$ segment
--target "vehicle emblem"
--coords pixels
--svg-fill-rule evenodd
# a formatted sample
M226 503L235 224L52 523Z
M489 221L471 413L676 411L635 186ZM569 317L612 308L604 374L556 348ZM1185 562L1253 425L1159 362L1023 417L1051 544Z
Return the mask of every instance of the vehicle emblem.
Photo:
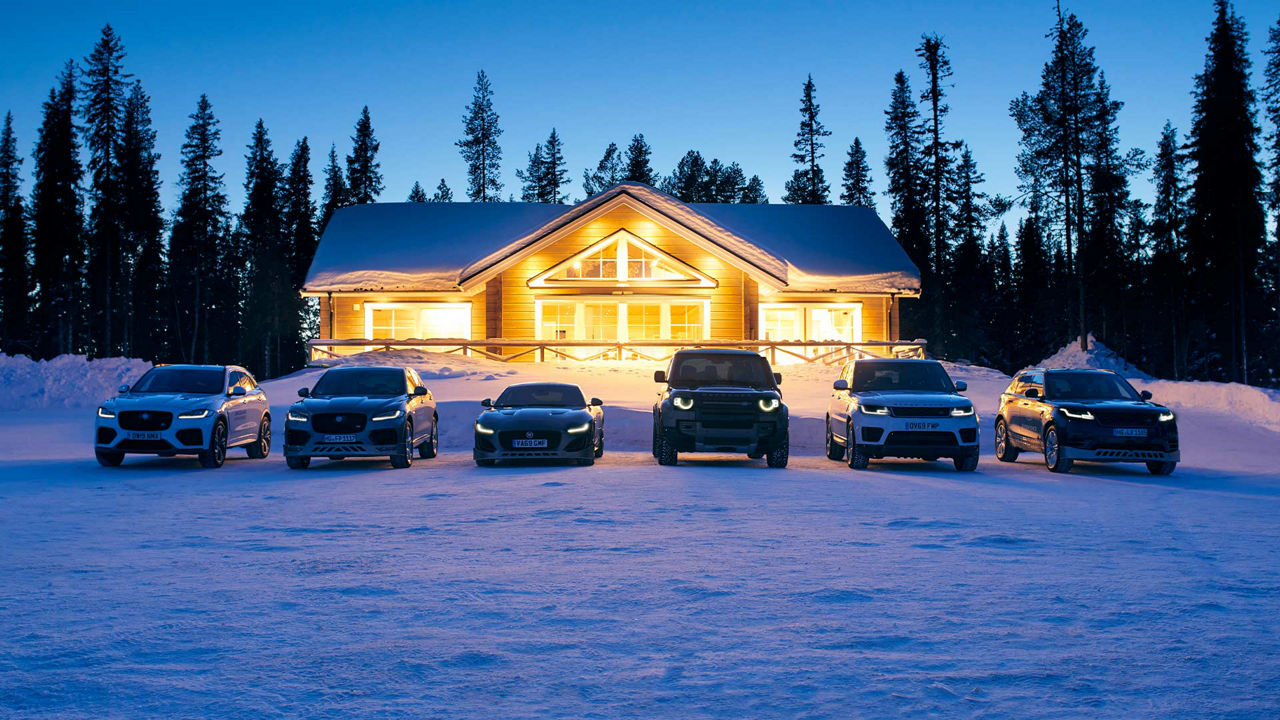
M343 421L343 416L339 415L335 417L335 422L340 423Z
M142 420L146 420L150 419L150 417L149 413L145 412L143 412L140 417Z
M527 439L531 439L534 437L534 433L531 431L527 431L525 435Z

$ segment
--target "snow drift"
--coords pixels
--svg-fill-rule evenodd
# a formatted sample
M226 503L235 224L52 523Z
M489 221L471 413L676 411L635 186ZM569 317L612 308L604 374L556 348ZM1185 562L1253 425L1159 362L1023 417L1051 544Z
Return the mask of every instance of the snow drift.
M153 366L149 362L128 358L108 358L91 360L81 355L61 355L49 360L35 361L26 356L12 356L0 354L0 408L7 410L25 410L60 407L71 408L91 407L114 395L120 385L131 383Z

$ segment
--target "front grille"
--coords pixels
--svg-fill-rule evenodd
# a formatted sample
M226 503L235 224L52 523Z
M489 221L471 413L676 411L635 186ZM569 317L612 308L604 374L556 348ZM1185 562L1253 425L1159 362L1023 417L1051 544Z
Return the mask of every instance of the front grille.
M953 446L957 444L955 436L952 432L932 431L898 431L889 433L885 445L910 446Z
M189 428L181 430L176 433L176 438L182 445L189 446L203 446L203 434L201 430L196 428Z
M384 446L397 444L399 441L397 430L392 428L385 428L371 431L369 436L371 444Z
M97 430L97 444L104 445L110 444L116 438L117 434L114 429L104 427Z
M1109 427L1119 426L1124 427L1150 427L1155 425L1158 417L1152 412L1126 412L1110 410L1091 410L1098 424Z
M172 445L167 441L163 440L137 440L127 439L120 442L115 449L125 451L148 452L161 452L174 449Z
M726 429L743 430L753 428L756 418L739 413L732 415L720 415L707 412L698 415L704 429Z
M118 414L118 423L120 427L127 430L148 431L166 430L170 427L173 416L171 412L151 411L123 411Z
M285 437L285 444L291 446L301 446L306 444L309 440L310 434L304 431L299 430L287 429Z
M534 431L502 431L498 433L499 443L504 450L540 450L544 448L514 448L512 442L517 439L547 439L546 450L555 450L559 448L560 442L560 432L550 430L536 430Z
M924 418L925 417L949 417L951 408L947 407L891 407L890 412L893 416L898 417Z
M367 418L364 414L356 412L350 413L324 413L312 415L312 425L317 432L329 434L350 434L362 432L366 426Z

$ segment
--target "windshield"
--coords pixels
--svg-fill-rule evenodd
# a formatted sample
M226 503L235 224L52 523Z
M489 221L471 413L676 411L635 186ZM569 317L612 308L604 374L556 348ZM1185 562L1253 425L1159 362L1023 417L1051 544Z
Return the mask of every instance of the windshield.
M579 408L587 406L580 388L571 385L553 384L540 384L538 385L524 385L508 387L498 398L495 405L502 407L566 407Z
M329 370L321 377L310 393L314 396L355 396L370 397L406 395L407 389L404 371L396 368L373 368L357 370Z
M765 358L756 355L720 354L685 354L675 358L670 373L669 382L673 387L694 388L709 386L747 386L755 388L773 388L773 379Z
M225 393L228 389L224 384L224 372L221 368L213 369L154 368L145 374L133 385L130 391L136 393L170 393L215 394Z
M954 385L941 365L935 362L887 362L861 361L855 363L853 381L849 389L853 392L904 391L954 393Z
M1054 399L1075 400L1139 400L1140 396L1123 378L1109 373L1087 372L1053 372L1046 375L1046 397Z

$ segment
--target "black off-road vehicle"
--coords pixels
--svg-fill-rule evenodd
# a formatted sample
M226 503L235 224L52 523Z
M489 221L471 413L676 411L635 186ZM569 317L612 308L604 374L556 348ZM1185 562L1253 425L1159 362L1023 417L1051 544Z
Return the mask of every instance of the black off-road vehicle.
M673 356L668 371L655 371L654 381L665 385L653 408L653 454L661 465L676 465L679 452L745 453L753 459L765 457L769 467L786 467L789 456L789 410L782 401L779 386L782 376L773 372L764 356L745 350L697 349L679 351Z

